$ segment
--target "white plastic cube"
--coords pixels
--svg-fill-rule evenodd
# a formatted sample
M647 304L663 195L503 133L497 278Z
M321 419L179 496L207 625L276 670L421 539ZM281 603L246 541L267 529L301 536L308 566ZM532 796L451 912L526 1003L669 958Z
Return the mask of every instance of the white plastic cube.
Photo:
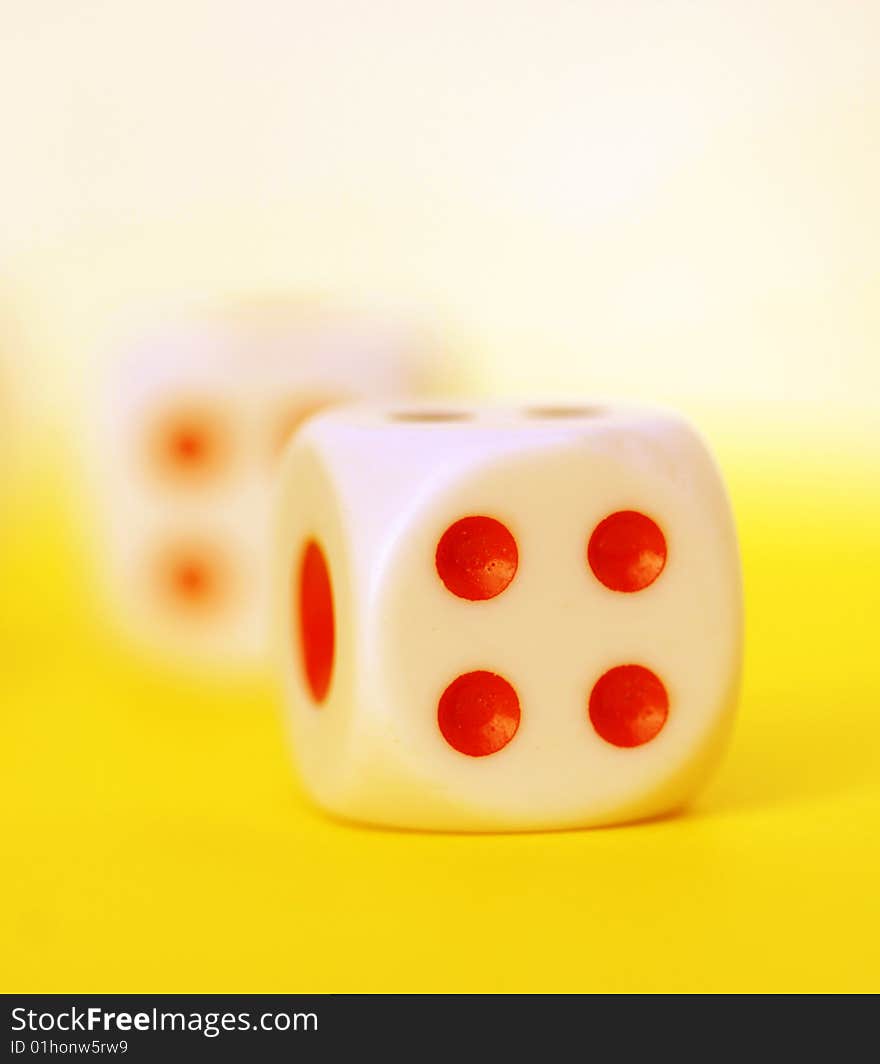
M718 471L701 439L677 415L614 406L545 408L354 406L320 415L305 426L288 448L282 471L277 572L286 692L296 761L307 790L320 807L347 818L400 827L457 830L520 830L599 825L656 815L680 807L702 783L723 747L734 711L740 671L742 618L738 552L731 512Z
M270 582L272 489L284 443L298 424L318 408L354 397L420 395L430 383L426 354L412 330L379 323L363 315L334 313L295 305L257 305L182 316L147 336L125 353L105 383L94 443L100 462L102 547L101 570L107 575L116 619L146 647L181 663L215 668L263 666L269 659L271 618Z

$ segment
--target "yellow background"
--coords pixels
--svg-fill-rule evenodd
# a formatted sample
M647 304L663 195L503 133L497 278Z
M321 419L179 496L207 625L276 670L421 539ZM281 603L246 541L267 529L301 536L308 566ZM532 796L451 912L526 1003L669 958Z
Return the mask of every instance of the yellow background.
M1 989L11 991L880 990L880 684L877 673L880 516L880 200L880 6L845 0L565 2L561 0L321 0L99 0L8 5L0 51L0 411L4 476L0 494ZM527 836L433 836L366 830L329 821L306 806L292 777L272 680L186 677L142 658L99 616L90 529L94 516L75 448L117 338L182 300L269 292L324 293L426 318L460 355L460 388L512 395L595 394L673 403L694 417L720 455L741 529L747 606L747 658L740 722L723 768L688 814L620 829Z
M214 685L148 668L99 626L69 518L77 499L51 476L20 498L4 555L2 802L5 814L3 903L4 991L880 991L878 901L880 802L880 706L877 677L880 508L877 453L829 458L818 443L797 457L754 455L733 462L720 438L743 536L748 618L747 666L740 724L724 766L703 797L684 815L623 828L539 835L466 837L369 830L328 820L306 805L292 778L274 691L264 682Z

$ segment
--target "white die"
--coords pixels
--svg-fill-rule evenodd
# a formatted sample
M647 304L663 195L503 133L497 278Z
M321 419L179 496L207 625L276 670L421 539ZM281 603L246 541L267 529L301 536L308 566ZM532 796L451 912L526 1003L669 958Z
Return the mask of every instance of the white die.
M100 517L103 547L100 565L107 575L116 618L145 645L182 663L241 668L265 663L270 647L271 601L270 582L272 487L285 441L297 424L321 406L354 397L422 394L429 367L414 332L381 324L356 314L338 314L286 304L266 307L258 305L180 317L126 350L105 384L92 447L99 457Z
M407 407L346 407L318 416L289 445L282 470L277 576L287 697L296 761L308 792L325 809L352 819L406 827L457 830L546 829L605 824L660 814L680 806L705 778L724 744L734 712L740 672L742 619L739 561L733 520L721 479L703 442L678 416L621 407L519 409Z

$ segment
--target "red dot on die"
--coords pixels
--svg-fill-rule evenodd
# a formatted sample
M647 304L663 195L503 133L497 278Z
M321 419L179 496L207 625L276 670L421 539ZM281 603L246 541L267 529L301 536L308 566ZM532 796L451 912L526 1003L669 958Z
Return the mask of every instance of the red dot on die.
M642 666L631 664L612 668L595 683L589 699L589 716L595 730L604 740L618 747L635 747L648 742L657 736L666 722L669 709L668 694L661 680L650 670Z
M331 681L335 650L335 624L333 598L329 571L323 551L313 539L305 545L299 567L297 603L299 627L301 659L308 686L315 701L320 704L325 700Z
M435 557L437 571L445 586L458 597L474 601L494 598L507 588L516 574L518 562L518 550L513 536L504 524L493 518L485 516L469 516L456 521L445 531L438 544Z
M183 427L169 440L169 446L174 456L182 463L195 463L203 458L209 447L209 442L197 429Z
M646 588L658 578L666 564L667 554L666 540L660 528L652 519L637 511L627 510L613 513L600 522L590 537L587 553L589 565L597 578L609 589L621 592L635 592Z
M475 671L461 675L448 686L440 698L438 708L438 725L445 739L455 750L472 757L485 756L499 751L512 740L519 726L521 714L518 696L512 685L501 676L487 671Z

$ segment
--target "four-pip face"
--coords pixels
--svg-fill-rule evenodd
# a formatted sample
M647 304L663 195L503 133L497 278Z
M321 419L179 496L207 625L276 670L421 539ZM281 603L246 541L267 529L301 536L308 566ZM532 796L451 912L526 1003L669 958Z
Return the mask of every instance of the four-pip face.
M475 757L491 755L504 748L515 736L521 719L521 706L515 687L508 679L485 669L461 675L451 682L438 700L438 725L446 741L457 751ZM491 599L505 592L515 578L518 565L518 548L512 533L502 522L482 514L457 519L441 536L435 558L439 578L453 595L475 602ZM642 664L621 664L610 669L594 683L588 701L588 717L599 736L618 747L635 747L654 739L666 722L670 700L662 680ZM609 590L624 593L640 592L652 584L660 575L666 563L667 545L663 532L653 519L635 510L619 510L602 519L590 535L585 555L593 575Z
M289 686L298 759L307 784L322 805L348 816L408 826L515 829L603 823L661 812L683 802L703 778L727 732L739 673L741 617L736 542L723 487L701 441L677 418L652 412L566 408L550 411L460 409L441 418L439 411L343 411L314 421L285 472L285 484L306 500L307 522L283 530L284 565L291 570L293 669ZM361 480L351 475L352 454L359 454Z

